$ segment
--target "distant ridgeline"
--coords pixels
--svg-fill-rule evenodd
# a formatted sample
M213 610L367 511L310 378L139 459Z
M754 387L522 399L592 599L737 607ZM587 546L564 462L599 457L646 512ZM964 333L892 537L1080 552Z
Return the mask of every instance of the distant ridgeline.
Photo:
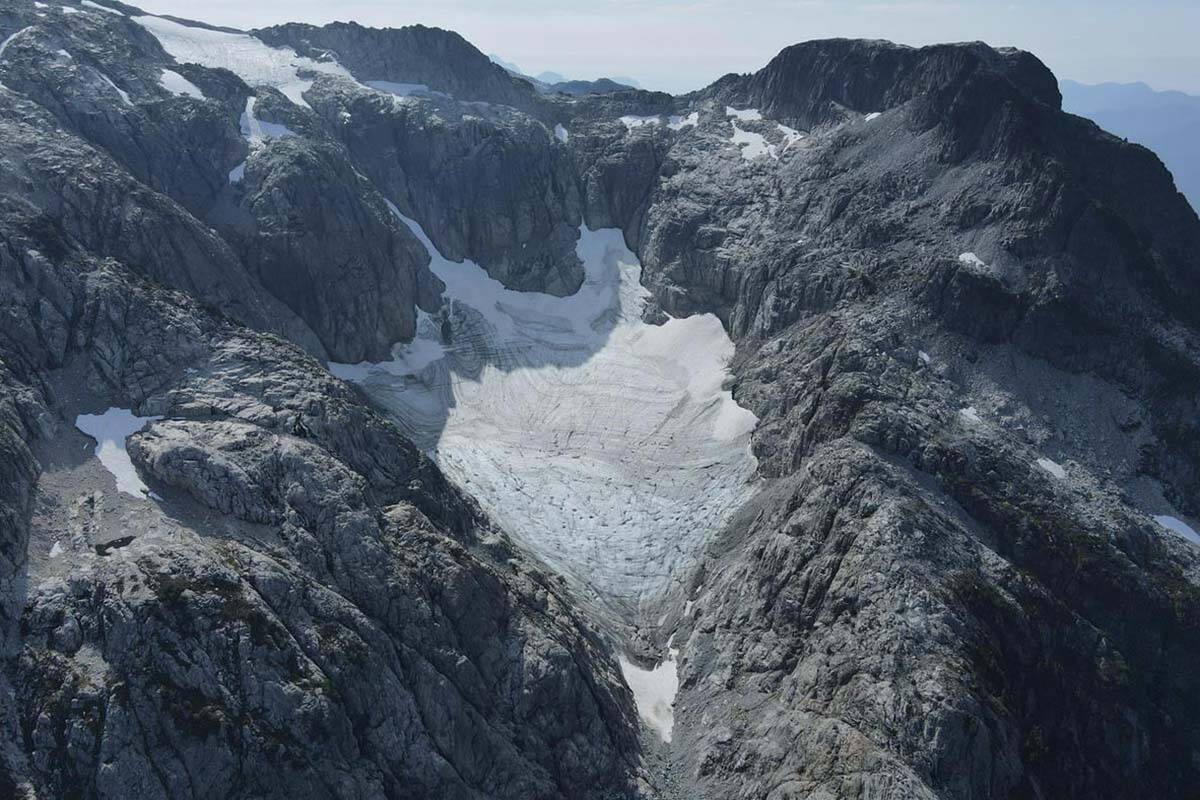
M1064 110L1093 120L1109 132L1150 148L1160 157L1174 176L1177 187L1187 197L1193 208L1200 209L1200 149L1196 144L1200 139L1200 97L1176 91L1155 91L1144 83L1087 85L1064 79L1060 82Z

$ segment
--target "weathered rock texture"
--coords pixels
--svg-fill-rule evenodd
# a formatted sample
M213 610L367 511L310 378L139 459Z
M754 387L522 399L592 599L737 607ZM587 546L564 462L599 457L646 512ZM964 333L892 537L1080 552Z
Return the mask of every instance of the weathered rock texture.
M146 29L119 12L6 0L0 8L0 549L0 797L880 798L1194 797L1200 780L1200 551L1149 518L1200 515L1200 223L1154 155L1061 112L1054 78L1032 55L973 44L911 49L878 42L830 41L791 46L755 75L729 76L686 98L634 91L576 97L540 95L446 31L288 25L257 32L264 41L345 66L353 77L315 74L301 104L222 69L175 63ZM637 619L600 621L627 641L604 641L580 615L569 585L528 558L383 417L316 360L379 360L441 301L425 252L388 203L420 224L447 258L471 258L511 288L571 294L583 278L573 250L577 225L619 226L640 258L655 317L713 311L739 344L731 379L735 397L761 419L753 440L764 490L708 543L686 592ZM613 647L648 656L679 648L674 742L646 749ZM154 497L118 493L73 418L111 406L158 417L124 445ZM248 137L239 121L251 97L257 118L291 133ZM164 67L184 75L205 97L180 96L159 83ZM365 82L423 83L439 94L400 97Z

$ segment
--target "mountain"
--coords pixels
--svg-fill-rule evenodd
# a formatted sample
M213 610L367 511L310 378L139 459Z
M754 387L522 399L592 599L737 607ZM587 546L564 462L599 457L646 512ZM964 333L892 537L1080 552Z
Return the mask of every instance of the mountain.
M489 54L488 58L511 74L531 84L540 92L546 94L560 93L570 95L609 93L638 87L636 82L627 78L616 79L600 78L593 80L570 80L558 73L546 71L534 77L525 74L513 63L505 61L495 54Z
M1178 188L1195 208L1200 208L1200 161L1195 144L1200 133L1200 97L1174 91L1155 91L1143 83L1120 84L1110 83L1090 85L1063 79L1061 83L1064 110L1093 120L1103 128L1117 135L1148 147L1161 157L1174 176Z
M0 796L24 798L801 798L1191 797L1200 782L1200 467L1200 220L1156 155L1064 110L1058 82L1033 54L976 43L910 48L879 41L827 40L791 45L753 74L733 74L684 97L631 89L578 95L539 92L448 30L288 24L246 33L147 14L127 4L2 2L0 32Z

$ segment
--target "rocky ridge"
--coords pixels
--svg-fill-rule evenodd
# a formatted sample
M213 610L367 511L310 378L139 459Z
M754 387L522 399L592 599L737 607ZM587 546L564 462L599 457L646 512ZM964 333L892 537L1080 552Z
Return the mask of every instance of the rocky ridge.
M573 98L535 95L456 36L430 29L286 26L254 33L314 65L248 81L198 49L203 64L176 60L134 8L0 6L0 196L2 531L3 676L0 680L0 789L17 796L666 797L1188 797L1197 776L1198 551L1150 518L1197 516L1198 221L1155 156L1062 112L1054 77L1030 54L973 44L915 48L845 40L796 44L753 75L728 77L685 98L632 90ZM444 257L474 260L508 287L571 296L583 278L574 250L576 227L619 227L641 262L650 320L714 312L738 345L729 378L735 398L760 419L751 441L764 487L707 545L679 592L633 619L584 621L573 588L526 555L354 388L329 376L316 359L381 361L442 303L428 255L389 206L418 222ZM644 664L675 647L680 681L670 745L639 738L632 699L598 623ZM115 493L70 420L105 405L161 418L128 439L128 456L159 499ZM163 69L179 75L202 96L166 89Z

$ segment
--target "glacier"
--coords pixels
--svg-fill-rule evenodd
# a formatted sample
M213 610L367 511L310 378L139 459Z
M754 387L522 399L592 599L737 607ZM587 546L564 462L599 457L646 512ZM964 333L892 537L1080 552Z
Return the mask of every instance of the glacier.
M628 619L654 604L690 567L708 535L720 528L757 490L750 438L757 417L737 404L724 384L734 347L717 317L706 313L653 325L642 320L650 293L640 283L640 264L617 230L580 228L576 251L585 268L585 282L573 296L510 291L471 261L456 263L443 258L419 225L392 208L429 251L432 271L446 284L441 312L420 315L415 340L395 347L392 361L378 364L329 364L334 375L359 383L500 525L573 583L583 596Z

